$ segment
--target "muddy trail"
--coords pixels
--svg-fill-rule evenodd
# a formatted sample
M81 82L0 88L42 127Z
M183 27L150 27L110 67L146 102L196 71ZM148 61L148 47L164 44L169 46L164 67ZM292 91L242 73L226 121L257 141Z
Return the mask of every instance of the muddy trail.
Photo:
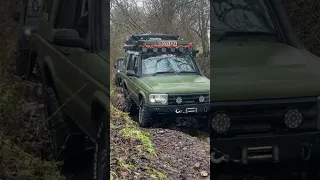
M144 149L139 148L140 143L136 140L128 139L121 135L117 130L111 127L111 171L114 171L118 177L126 177L126 179L147 179L151 178L164 179L210 179L210 155L209 132L205 129L199 128L199 124L196 119L168 119L162 118L149 128L140 128L135 123L135 130L147 135L150 141L150 148L152 145L152 152L157 155L153 157L147 154L148 148L145 149L145 153L140 151ZM116 102L114 103L115 109L110 111L116 111L121 114L124 114L123 109L124 100L122 90L121 88L117 88L115 94L116 98ZM113 125L117 126L120 131L131 122L123 121L121 117L120 119L115 121L112 117ZM133 164L137 165L136 167L126 168L118 166L114 163L119 158L126 164ZM128 121L135 121L137 117L131 117ZM139 163L134 163L135 159L139 159ZM154 172L150 174L150 168Z

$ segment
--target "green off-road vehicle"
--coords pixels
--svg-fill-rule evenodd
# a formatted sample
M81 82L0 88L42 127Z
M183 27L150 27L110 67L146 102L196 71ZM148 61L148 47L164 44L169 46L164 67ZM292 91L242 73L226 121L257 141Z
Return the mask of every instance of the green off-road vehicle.
M212 157L212 175L219 174L218 172L233 173L239 172L249 173L239 167L260 167L256 164L287 164L286 169L296 168L298 164L310 171L314 168L320 170L319 165L313 167L312 162L320 163L320 77L320 59L303 48L290 24L280 1L269 0L244 1L240 0L211 0L213 9L211 20L212 25L211 34L212 49L211 72L211 122L212 132L211 137ZM250 172L256 171L249 168Z
M125 44L126 55L125 56L121 73L120 71L125 100L125 110L133 115L139 108L139 126L146 127L150 125L157 115L162 114L173 115L173 117L182 115L193 116L204 116L208 114L209 110L209 103L210 81L203 74L196 60L195 60L192 46L189 42L180 40L178 36L155 34L139 34L129 36Z
M19 23L19 32L18 45L19 55L16 60L16 72L19 76L27 78L33 70L36 60L37 55L36 54L36 50L34 42L31 41L31 35L37 27L40 17L39 18L41 8L42 0L22 0L21 7L20 11L14 12L13 17L14 20Z
M33 36L36 46L38 58L38 65L44 85L44 98L46 110L46 121L50 136L53 152L56 158L60 159L75 166L83 161L83 155L87 149L93 150L92 175L89 179L102 180L109 179L109 125L109 98L110 66L108 50L109 36L109 16L110 8L108 0L98 0L94 1L82 0L78 1L62 0L45 0L43 3L41 17L36 33Z
M123 57L119 57L116 61L115 65L114 63L115 72L116 70L115 74L116 72L115 77L115 84L116 86L120 86L121 84L121 78L120 73L122 68L123 62Z

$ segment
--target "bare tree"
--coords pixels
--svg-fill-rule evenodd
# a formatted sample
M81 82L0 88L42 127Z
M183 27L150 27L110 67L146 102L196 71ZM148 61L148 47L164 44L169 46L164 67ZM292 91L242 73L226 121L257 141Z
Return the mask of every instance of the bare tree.
M123 42L125 36L134 33L165 33L178 35L186 40L192 41L194 44L203 49L204 53L209 54L209 38L208 40L210 6L208 0L147 0L111 0L111 9L110 13L111 27L111 44L115 45L119 43L119 47L110 47L119 49ZM122 51L115 50L117 53Z

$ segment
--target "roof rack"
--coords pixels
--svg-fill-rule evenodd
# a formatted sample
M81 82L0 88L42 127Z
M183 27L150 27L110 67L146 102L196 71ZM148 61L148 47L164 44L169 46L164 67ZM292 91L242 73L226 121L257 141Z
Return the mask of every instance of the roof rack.
M134 35L128 36L124 46L125 51L129 50L146 52L151 51L155 52L159 52L159 50L164 53L168 51L169 49L172 54L178 50L180 52L185 52L186 48L189 52L193 51L192 47L192 43L187 41L179 40L179 36L174 35L158 34L137 34L139 35Z
M176 35L160 34L148 33L150 34L138 34L127 36L127 40L126 40L125 44L131 44L137 41L142 40L157 40L155 39L160 40L178 40L179 38L180 37Z

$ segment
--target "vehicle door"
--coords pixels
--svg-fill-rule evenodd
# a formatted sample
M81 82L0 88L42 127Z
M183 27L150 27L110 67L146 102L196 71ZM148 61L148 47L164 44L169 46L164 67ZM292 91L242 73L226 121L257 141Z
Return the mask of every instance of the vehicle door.
M92 129L92 126L90 114L90 107L92 100L92 95L99 86L99 82L95 82L93 76L99 73L103 76L105 72L98 71L92 66L103 68L107 71L109 68L109 64L99 56L90 50L90 45L85 44L88 42L94 42L91 37L93 36L89 33L89 28L94 25L90 22L91 14L89 14L88 3L92 1L82 0L78 1L60 0L58 6L56 20L54 27L55 30L65 29L76 30L79 34L80 38L85 40L83 44L75 46L76 45L71 45L53 44L53 49L48 55L53 62L56 74L56 85L63 108L70 117L83 129Z
M130 76L125 76L127 77L126 81L127 85L127 89L129 94L131 98L135 101L136 97L135 99L135 92L137 88L135 83L135 79L138 77ZM130 71L135 71L136 57L135 55L131 54L129 58L129 60L127 64L127 71L132 70Z
M129 78L126 74L128 69L128 65L130 60L133 55L134 54L127 53L127 54L124 59L122 70L120 73L121 75L121 79L123 79L123 81L124 81L126 85L128 85L127 82L128 80L129 82Z
M141 63L140 59L140 55L134 55L134 66L133 70L138 77L134 77L133 76L132 81L135 86L135 89L133 91L133 96L132 96L134 101L137 103L139 103L139 92L141 88L140 82L141 80L140 81L141 74L141 70L140 66L141 67L140 63Z

